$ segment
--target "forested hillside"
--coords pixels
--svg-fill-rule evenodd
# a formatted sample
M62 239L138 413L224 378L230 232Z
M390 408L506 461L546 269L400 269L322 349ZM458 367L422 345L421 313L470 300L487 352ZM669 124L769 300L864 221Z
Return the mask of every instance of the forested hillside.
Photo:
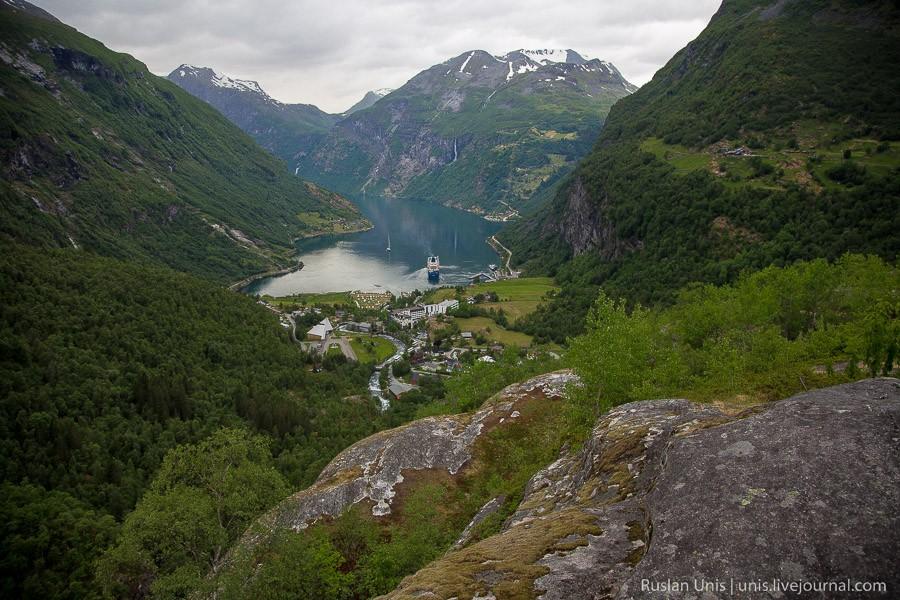
M188 275L140 263L128 263L68 249L44 250L2 243L0 255L0 476L3 482L2 589L6 598L44 590L81 597L77 587L94 577L90 562L115 531L115 521L131 511L170 448L205 438L222 427L247 428L267 434L280 473L291 485L308 484L332 455L354 441L384 425L375 402L365 395L369 369L355 364L337 365L318 374L308 372L298 349L273 314L251 299Z
M295 237L354 230L367 224L345 199L289 175L284 164L269 155L219 113L171 83L150 73L144 65L127 55L116 53L25 3L0 3L0 164L0 236L47 247L75 246L122 258L143 258L224 281L284 263Z
M545 210L507 229L500 237L526 272L554 273L565 288L554 304L533 316L526 329L535 333L541 321L557 342L581 330L581 316L601 286L613 294L648 303L671 303L677 290L689 281L728 282L745 270L814 257L836 258L845 252L871 252L893 260L900 249L900 100L890 90L900 88L900 75L895 66L900 60L900 9L892 2L771 2L759 0L726 0L701 35L678 53L643 88L614 106L597 144Z

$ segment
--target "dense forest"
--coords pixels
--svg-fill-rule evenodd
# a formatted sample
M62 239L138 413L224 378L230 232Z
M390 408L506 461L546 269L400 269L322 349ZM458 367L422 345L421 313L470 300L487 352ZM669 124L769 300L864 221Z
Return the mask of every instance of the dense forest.
M308 372L298 350L273 314L246 297L184 274L142 263L128 263L70 250L41 250L4 243L0 255L0 476L5 483L2 578L7 598L45 589L80 597L78 576L66 582L71 565L99 550L115 530L114 523L134 508L167 452L178 445L202 440L222 427L246 428L267 435L280 474L293 486L308 485L333 455L356 440L384 426L376 404L365 394L369 367L338 362L319 374ZM64 551L67 543L76 545L76 553ZM90 579L90 567L78 572Z

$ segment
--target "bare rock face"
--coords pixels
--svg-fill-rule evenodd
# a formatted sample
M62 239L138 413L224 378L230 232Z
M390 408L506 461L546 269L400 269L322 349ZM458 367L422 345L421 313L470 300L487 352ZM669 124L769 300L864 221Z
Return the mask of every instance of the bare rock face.
M539 596L543 599L789 597L789 592L754 593L740 587L764 583L874 581L886 583L889 595L900 590L900 573L895 564L900 552L900 380L880 378L814 391L734 415L681 399L631 403L612 410L599 421L591 437L579 451L567 454L531 478L522 502L499 534L451 552L402 582L389 598L452 598ZM833 597L841 594L826 591L810 597Z
M568 383L576 381L576 376L570 371L559 371L539 376L505 388L474 414L424 418L400 427L373 435L353 445L333 459L312 486L291 496L273 509L262 521L268 529L283 528L302 529L324 516L337 516L353 503L370 502L373 516L382 516L391 513L391 501L406 476L415 471L442 471L453 476L472 458L472 446L480 436L518 418L522 402L549 400L561 398Z

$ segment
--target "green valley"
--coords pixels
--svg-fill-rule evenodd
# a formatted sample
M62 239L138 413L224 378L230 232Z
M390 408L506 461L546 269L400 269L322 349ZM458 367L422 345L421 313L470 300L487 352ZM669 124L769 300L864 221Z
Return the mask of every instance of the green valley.
M132 57L114 52L44 13L18 9L6 2L0 6L0 30L3 40L0 55L0 78L4 92L0 98L0 162L2 166L2 236L42 246L87 248L109 256L150 261L224 281L287 263L295 237L356 230L369 226L348 201L333 193L287 175L285 165L260 149L244 134L210 107L155 75Z
M412 0L338 6L325 3L56 2L61 17L147 59L116 52L24 0L0 2L0 597L31 599L597 600L798 596L895 598L900 587L896 558L900 540L900 268L900 2L887 0L724 0L712 17L695 3L483 3L476 7ZM567 50L466 51L406 79L413 70L469 47L534 42L585 42L635 72L636 88L611 63ZM336 112L378 85L407 83L370 92L341 115L273 99L259 83L184 64L185 56L252 75L279 96L308 97Z

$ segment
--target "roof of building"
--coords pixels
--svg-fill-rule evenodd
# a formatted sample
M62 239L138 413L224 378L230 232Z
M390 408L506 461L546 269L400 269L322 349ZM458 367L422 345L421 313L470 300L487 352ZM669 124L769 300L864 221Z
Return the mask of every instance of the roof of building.
M311 328L308 332L308 336L314 336L319 337L324 339L328 334L334 330L333 326L327 317Z
M389 385L389 391L395 396L397 397L416 388L417 386L412 385L404 383L399 381L395 381Z

